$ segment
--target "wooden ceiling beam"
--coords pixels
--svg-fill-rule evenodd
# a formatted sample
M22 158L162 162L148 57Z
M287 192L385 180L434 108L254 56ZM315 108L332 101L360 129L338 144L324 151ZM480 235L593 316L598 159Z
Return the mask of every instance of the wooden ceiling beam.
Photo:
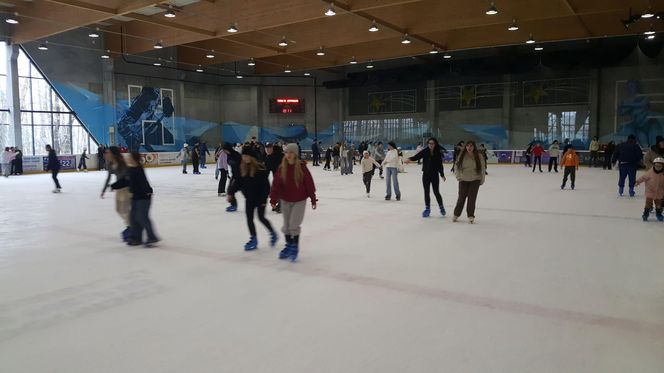
M61 5L64 5L80 9L92 11L112 15L118 14L117 13L116 9L98 5L76 0L44 0L50 3Z
M126 16L135 20L155 25L178 30L190 32L207 36L213 38L217 36L217 31L208 30L173 22L162 19L147 16L135 13L130 13L126 15Z
M569 9L570 12L575 16L579 23L584 29L586 32L587 36L591 37L594 35L593 34L587 25L578 13L574 6L571 4L570 0L560 0L562 1L564 6Z

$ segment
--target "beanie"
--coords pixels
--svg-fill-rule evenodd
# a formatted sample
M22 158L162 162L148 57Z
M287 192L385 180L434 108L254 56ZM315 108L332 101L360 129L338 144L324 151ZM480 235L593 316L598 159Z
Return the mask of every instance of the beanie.
M284 147L284 152L291 152L297 154L298 154L299 149L296 143L290 143Z
M246 145L242 147L241 155L247 155L256 158L256 150L255 148L251 146Z

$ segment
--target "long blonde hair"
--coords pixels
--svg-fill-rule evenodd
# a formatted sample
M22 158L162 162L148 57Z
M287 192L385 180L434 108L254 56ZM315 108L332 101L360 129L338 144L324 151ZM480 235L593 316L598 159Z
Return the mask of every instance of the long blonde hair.
M248 176L253 178L258 170L265 170L265 166L257 161L255 157L250 157L251 162L247 163L242 160L240 166L240 171L241 177L246 177Z
M303 178L303 174L302 163L299 159L296 152L295 154L294 175L294 179L296 187L300 187L299 186ZM286 156L284 156L281 163L280 168L280 173L283 184L287 182L288 167L289 165Z

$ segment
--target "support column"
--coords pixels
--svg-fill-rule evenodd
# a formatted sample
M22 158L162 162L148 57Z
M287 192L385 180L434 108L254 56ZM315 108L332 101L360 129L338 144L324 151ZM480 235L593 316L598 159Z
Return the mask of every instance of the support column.
M600 136L600 109L599 111L600 105L599 101L600 99L600 89L601 79L599 67L592 70L591 74L590 83L590 103L589 112L590 116L589 125L589 141L594 136Z
M10 128L10 134L14 134L10 137L9 142L23 149L22 138L22 133L20 113L19 87L18 78L18 69L17 60L19 53L19 46L8 44L6 53L7 59L7 101L10 112L9 122Z
M505 148L511 148L511 139L513 135L513 125L512 121L513 103L513 98L516 92L512 92L514 87L511 79L511 75L505 74L502 79L504 84L503 91L502 125L505 126L508 136L506 144L502 144L498 147Z
M114 109L116 100L115 95L115 86L114 63L113 59L107 59L102 62L102 66L103 102L107 104L104 107L104 120L108 128L105 133L99 135L99 138L92 137L100 144L117 145L117 129L115 124L117 123L116 113Z
M436 136L437 132L441 132L434 129L438 129L438 124L439 112L438 103L436 99L436 80L428 80L426 84L425 97L425 103L427 116L427 120L429 123L429 131L431 135ZM439 141L443 141L440 138ZM420 139L421 141L424 139Z

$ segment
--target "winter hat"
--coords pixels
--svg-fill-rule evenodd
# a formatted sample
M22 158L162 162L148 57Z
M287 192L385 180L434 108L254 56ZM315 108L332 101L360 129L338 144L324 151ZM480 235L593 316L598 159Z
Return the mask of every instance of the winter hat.
M293 143L289 143L283 148L284 152L291 152L297 154L298 154L299 149L297 144Z
M365 150L364 152L363 150L363 154L368 155L369 153L369 152Z
M396 143L394 141L390 141L389 143L388 141L388 145L395 149L397 148Z
M242 151L241 154L243 155L247 155L252 157L257 158L256 150L254 147L245 145L245 146L242 147Z
M186 142L184 145L185 149L186 148L189 146Z
M653 160L653 164L658 163L664 164L664 158L660 157L658 157Z

